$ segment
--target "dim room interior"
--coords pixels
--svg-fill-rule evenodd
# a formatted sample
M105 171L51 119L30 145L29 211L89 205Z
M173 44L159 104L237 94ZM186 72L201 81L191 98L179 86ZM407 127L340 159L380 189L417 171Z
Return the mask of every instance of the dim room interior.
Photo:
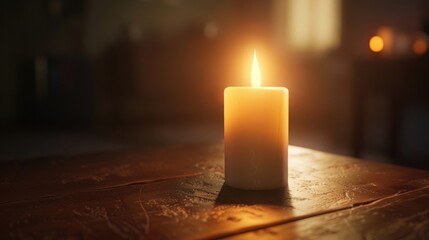
M324 237L337 239L364 234L375 239L406 236L412 239L428 239L429 163L429 35L429 0L381 0L375 1L317 0L33 0L1 1L0 128L0 177L2 220L1 239L44 238L166 239L269 238L291 239ZM240 91L227 93L226 88L253 88L254 73L259 77L261 89L287 88L286 101L277 105L273 92L261 98L251 97L243 104ZM285 130L286 142L271 142L268 132ZM283 189L271 190L278 172L284 175L280 182ZM281 165L270 165L279 147ZM370 207L378 204L392 206L378 212ZM273 125L279 111L287 111L280 118L280 125ZM410 225L398 223L409 218ZM264 161L250 163L260 156Z

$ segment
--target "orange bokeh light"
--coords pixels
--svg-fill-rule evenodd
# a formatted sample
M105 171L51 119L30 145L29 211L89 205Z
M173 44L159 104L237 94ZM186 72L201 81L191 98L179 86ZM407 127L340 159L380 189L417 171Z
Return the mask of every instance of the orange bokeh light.
M418 38L418 39L414 41L412 48L415 54L419 55L423 55L427 50L427 44L426 40L422 38Z
M376 52L380 52L382 51L384 47L384 43L383 39L379 36L376 35L376 36L371 37L370 41L369 42L369 47L371 51Z

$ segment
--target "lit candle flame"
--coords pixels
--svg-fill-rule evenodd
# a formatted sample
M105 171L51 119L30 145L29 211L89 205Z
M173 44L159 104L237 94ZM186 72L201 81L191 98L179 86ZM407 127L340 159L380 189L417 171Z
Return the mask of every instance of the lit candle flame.
M251 79L252 87L260 87L261 85L261 75L258 62L256 55L256 50L254 50L253 63L252 62Z

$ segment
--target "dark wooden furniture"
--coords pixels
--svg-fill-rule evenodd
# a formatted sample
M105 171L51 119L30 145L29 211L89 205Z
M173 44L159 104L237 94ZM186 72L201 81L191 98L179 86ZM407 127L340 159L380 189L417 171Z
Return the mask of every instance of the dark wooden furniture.
M405 119L409 110L418 109L423 112L428 112L429 98L427 93L429 89L429 67L428 69L429 60L428 56L417 58L383 58L379 55L377 58L355 61L354 66L353 78L354 98L355 103L354 110L355 125L353 128L353 152L355 157L362 157L369 146L370 139L378 134L382 135L385 142L382 152L392 161L398 164L409 166L416 166L428 169L429 165L425 159L414 159L410 156L417 155L412 152L404 152L403 146L407 144L405 136L413 134L404 130L407 123ZM422 144L424 141L428 147L426 140L419 140L422 142L415 142L407 143L412 145ZM414 116L415 120L425 121Z
M400 238L429 239L429 172L354 159L291 146L289 161L289 189L265 191L241 191L223 185L223 143L208 144L164 147L139 150L28 160L1 163L0 189L1 239L25 239L29 238L68 239L212 239L222 238L253 239L333 238L338 239L387 239Z

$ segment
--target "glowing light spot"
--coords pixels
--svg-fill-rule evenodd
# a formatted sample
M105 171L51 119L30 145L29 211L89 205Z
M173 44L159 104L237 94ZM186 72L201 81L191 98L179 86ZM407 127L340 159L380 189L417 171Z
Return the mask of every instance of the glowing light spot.
M340 45L341 21L341 0L289 0L287 6L287 22L286 20L288 42L293 49L300 50L312 50L321 52L335 48Z
M419 39L415 40L412 46L412 48L415 54L420 55L422 55L426 53L427 49L428 48L426 39L422 38L417 38Z
M369 43L369 47L371 51L376 52L380 52L382 51L384 47L384 43L383 39L379 36L374 36L370 39Z

